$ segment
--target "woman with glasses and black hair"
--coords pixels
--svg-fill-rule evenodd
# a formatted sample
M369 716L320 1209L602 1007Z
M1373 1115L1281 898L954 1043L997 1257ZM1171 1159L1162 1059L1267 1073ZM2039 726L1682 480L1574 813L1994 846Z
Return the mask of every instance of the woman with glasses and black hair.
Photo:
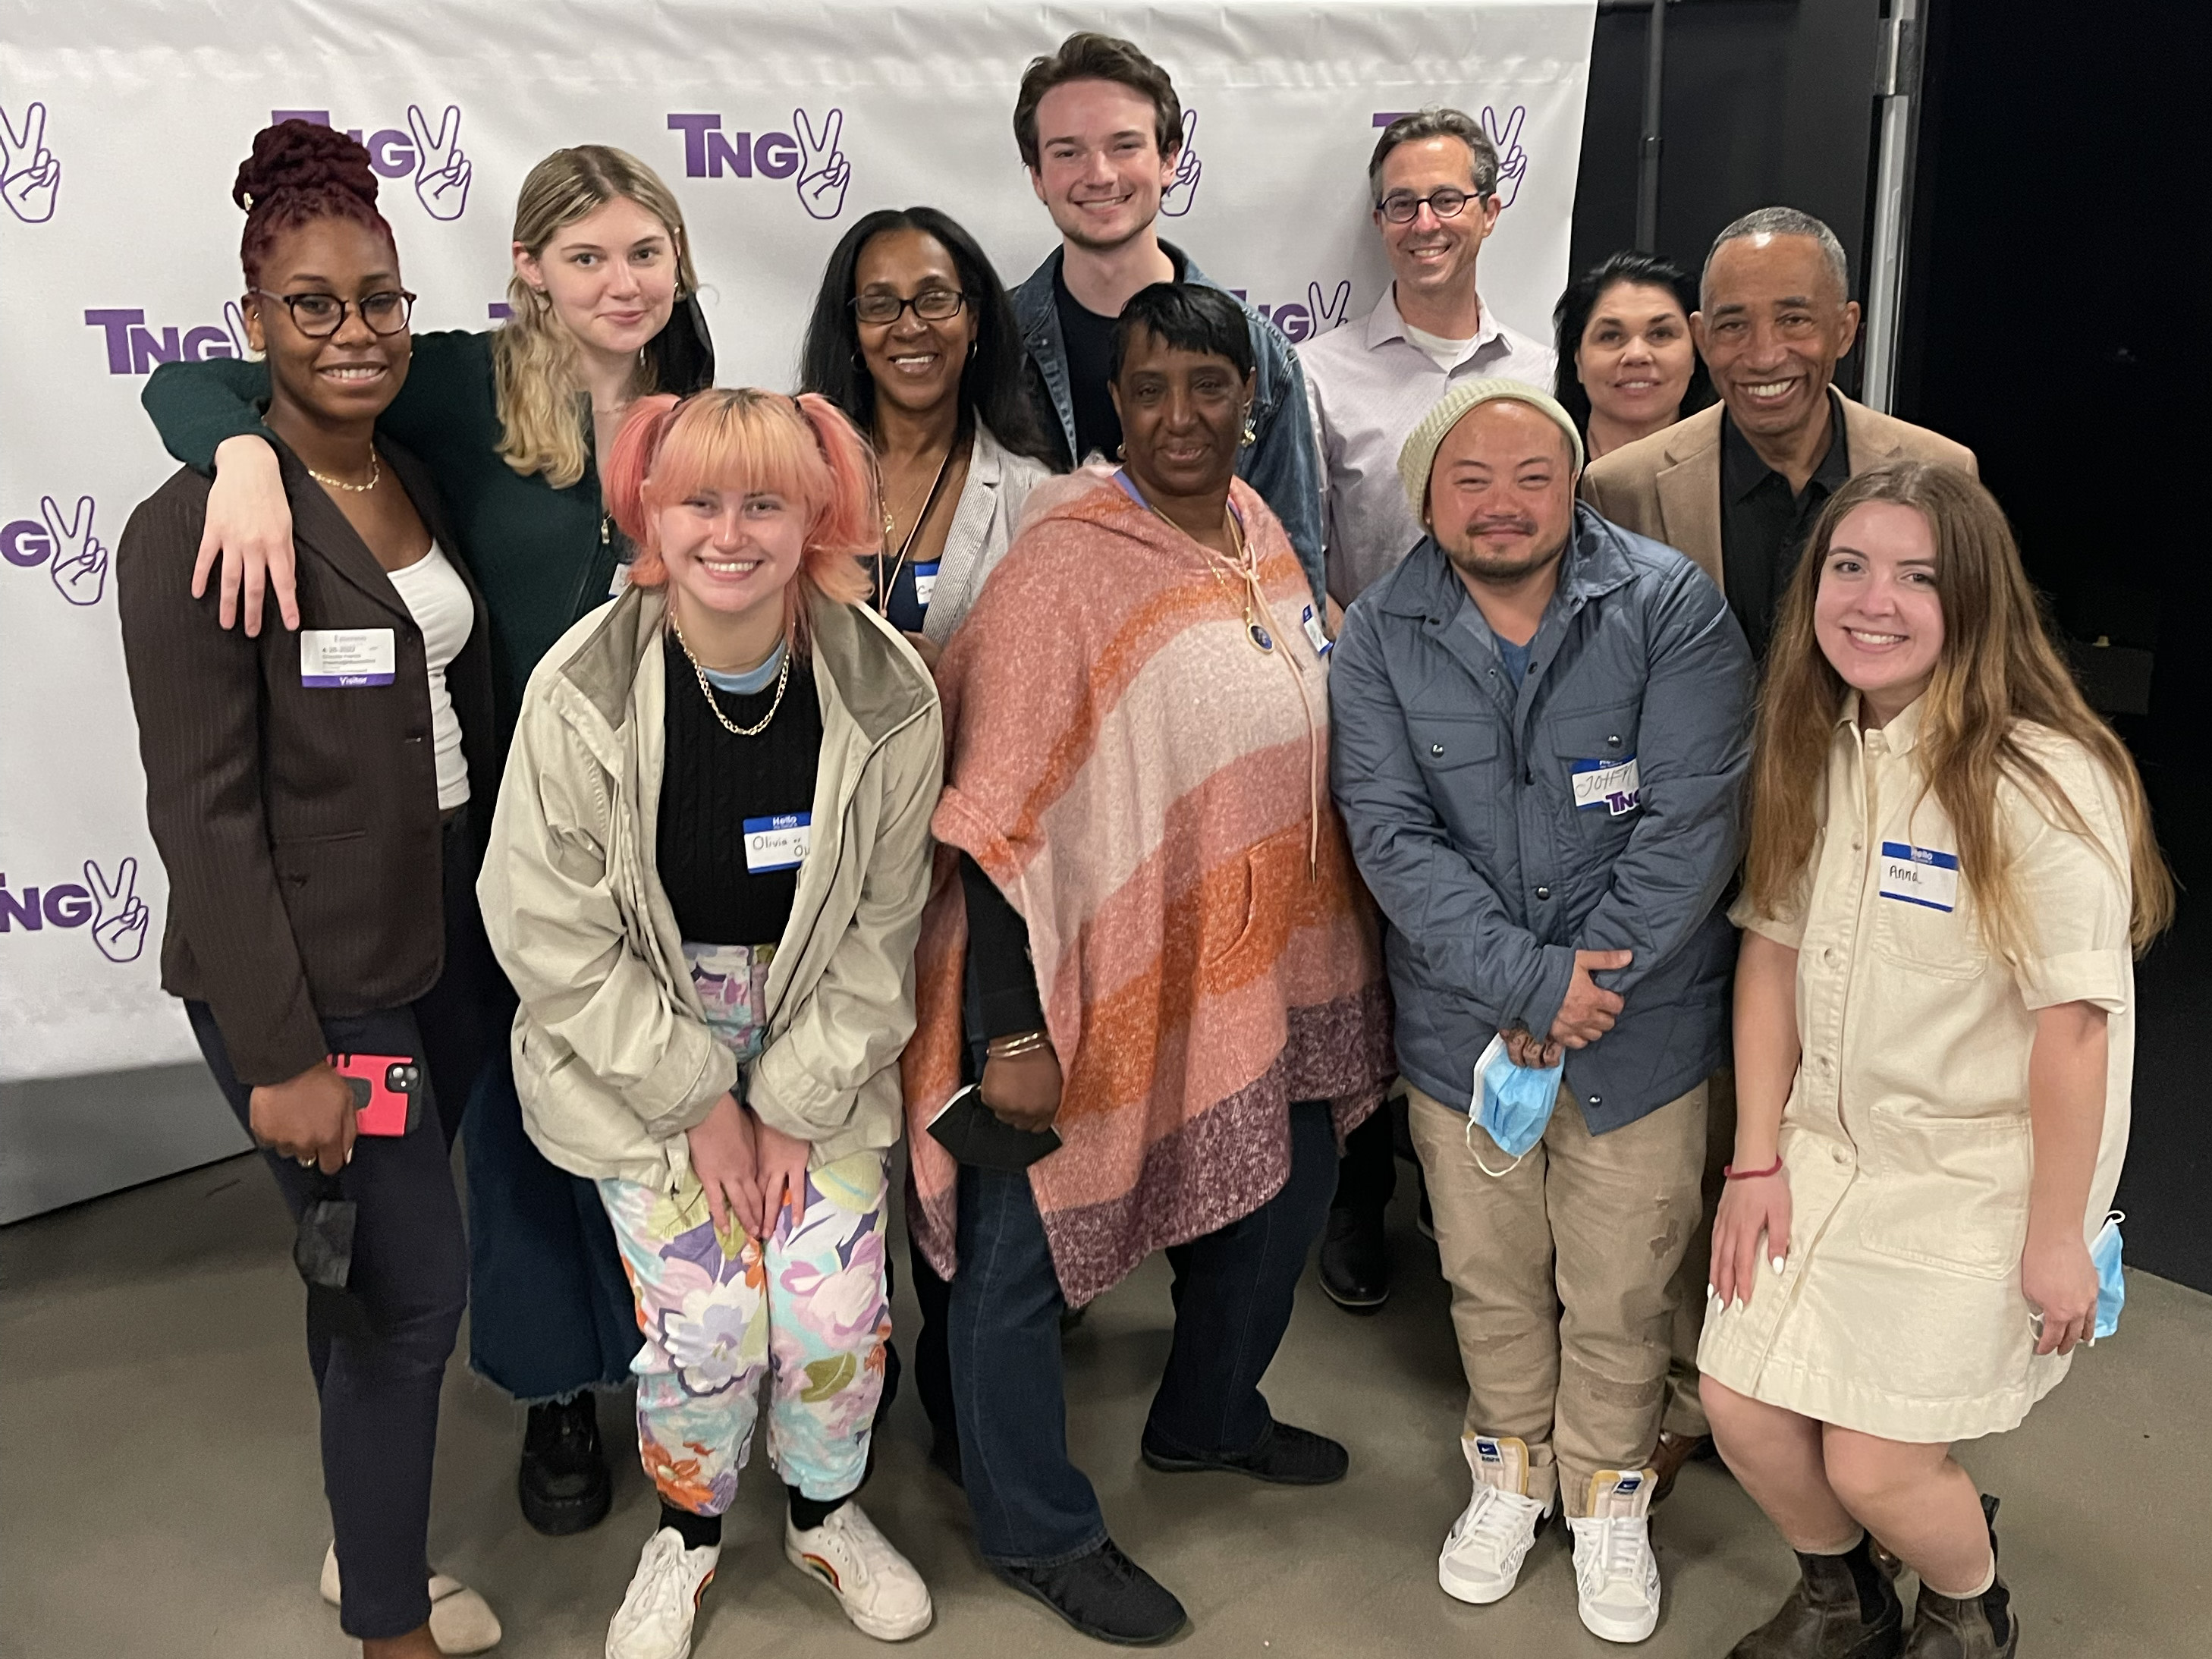
M1689 319L1698 302L1694 283L1678 265L1656 255L1630 250L1615 253L1575 280L1563 294L1553 313L1557 346L1555 395L1582 429L1590 460L1671 425L1715 401L1710 378L1691 338Z
M1010 543L1029 489L1048 475L1022 377L1023 348L1006 292L989 261L967 230L939 210L921 206L870 213L848 232L830 255L802 350L801 388L829 398L871 439L877 458L883 547L871 562L874 604L933 663Z

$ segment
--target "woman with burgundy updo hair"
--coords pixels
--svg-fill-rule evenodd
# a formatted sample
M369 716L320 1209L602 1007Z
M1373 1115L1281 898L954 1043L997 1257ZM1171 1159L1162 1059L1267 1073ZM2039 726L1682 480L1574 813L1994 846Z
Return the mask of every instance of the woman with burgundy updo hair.
M712 383L714 371L684 219L668 185L634 155L586 143L555 151L529 170L514 210L508 319L490 331L437 331L415 336L413 369L378 419L378 428L417 453L453 510L459 549L485 598L493 669L491 738L502 754L529 673L554 641L624 582L634 547L609 509L601 481L615 434L635 399L655 393L690 394ZM612 1501L592 1391L624 1385L637 1341L626 1280L597 1193L546 1162L524 1133L508 1060L501 1054L488 1069L466 1113L465 1141L471 1257L471 1367L529 1406L516 1487L524 1516L542 1533L571 1534L597 1523ZM215 585L222 624L260 632L265 596L288 627L299 625L293 586L295 520L259 404L271 391L263 364L228 358L162 365L143 395L171 453L210 478L199 562L185 574L193 592Z
M466 1300L469 1256L448 1156L468 1091L501 1042L500 988L471 892L495 782L490 641L483 607L425 469L376 428L411 369L410 307L366 149L341 133L295 120L264 130L238 174L246 334L268 361L264 425L295 526L297 628L246 636L223 628L216 596L191 597L189 580L206 527L209 480L182 468L132 514L115 564L126 664L138 720L149 823L171 884L161 962L163 987L180 999L216 1082L263 1152L299 1228L294 1257L308 1286L308 1350L320 1404L323 1480L336 1536L322 1574L344 1631L376 1659L477 1652L498 1642L501 1627L480 1596L428 1566L427 1534L441 1387Z

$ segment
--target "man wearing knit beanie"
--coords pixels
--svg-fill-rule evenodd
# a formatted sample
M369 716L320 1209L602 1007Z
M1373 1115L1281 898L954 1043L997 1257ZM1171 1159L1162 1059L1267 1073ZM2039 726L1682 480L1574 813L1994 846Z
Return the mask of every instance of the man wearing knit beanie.
M1674 550L1620 529L1575 500L1583 445L1566 411L1533 386L1492 378L1460 383L1415 428L1400 454L1400 474L1425 539L1351 606L1332 658L1332 785L1361 872L1384 914L1399 1049L1470 1395L1462 1438L1474 1494L1439 1553L1439 1585L1460 1601L1489 1603L1511 1591L1542 1518L1562 1500L1573 1538L1579 1616L1601 1638L1638 1642L1656 1626L1662 1589L1647 1519L1666 1370L1672 1276L1698 1218L1708 1076L1723 1057L1734 938L1722 902L1741 853L1752 669L1742 633L1712 581Z

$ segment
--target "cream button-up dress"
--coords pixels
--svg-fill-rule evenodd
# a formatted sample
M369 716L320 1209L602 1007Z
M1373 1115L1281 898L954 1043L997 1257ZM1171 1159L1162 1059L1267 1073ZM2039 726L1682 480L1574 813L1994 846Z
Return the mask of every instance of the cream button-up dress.
M2085 839L2010 781L2001 789L1998 811L2033 941L2027 960L2012 966L1984 946L1949 819L1924 785L1917 740L1923 708L1917 702L1881 730L1861 732L1855 696L1833 732L1821 823L1797 913L1767 916L1740 900L1733 920L1798 951L1795 1006L1802 1052L1779 1133L1794 1204L1790 1255L1779 1278L1762 1264L1748 1303L1708 1313L1699 1353L1700 1370L1742 1394L1835 1425L1903 1442L1944 1443L2011 1429L2066 1372L2069 1358L2038 1355L2020 1278L2033 1163L2027 1073L2037 1010L2080 1000L2106 1009L2109 1057L2104 1124L2084 1225L2085 1241L2101 1226L2119 1176L2129 1124L2134 1015L2128 846L2121 801L2110 777L2081 746L2038 726L2021 729L2024 745L2063 790L2093 834Z

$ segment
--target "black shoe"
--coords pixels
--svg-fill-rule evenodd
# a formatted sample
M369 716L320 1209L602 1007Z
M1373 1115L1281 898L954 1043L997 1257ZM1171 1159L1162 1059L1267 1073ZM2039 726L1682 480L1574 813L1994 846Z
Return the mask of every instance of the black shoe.
M1275 1421L1254 1449L1241 1454L1197 1455L1164 1449L1148 1441L1139 1443L1142 1460L1153 1469L1170 1473L1218 1471L1239 1473L1271 1484L1316 1486L1343 1480L1348 1469L1348 1452L1340 1443L1309 1431Z
M1037 1567L989 1564L1001 1580L1045 1604L1083 1635L1104 1642L1125 1645L1151 1645L1166 1641L1183 1628L1188 1619L1180 1601L1108 1539L1094 1550L1056 1566Z
M1389 1292L1389 1264L1382 1216L1380 1212L1334 1208L1329 1211L1319 1261L1319 1279L1325 1293L1340 1306L1355 1313L1370 1314L1382 1307Z
M518 1495L526 1520L539 1533L557 1537L590 1528L605 1516L611 1505L611 1481L601 1448L594 1395L588 1391L569 1399L531 1406L518 1477Z

